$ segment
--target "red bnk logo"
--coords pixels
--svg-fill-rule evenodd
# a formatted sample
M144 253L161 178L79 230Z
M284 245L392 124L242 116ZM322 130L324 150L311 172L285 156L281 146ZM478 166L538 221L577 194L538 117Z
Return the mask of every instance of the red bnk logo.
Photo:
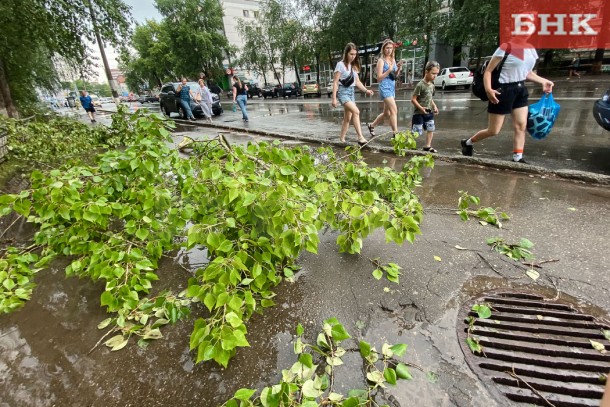
M528 45L524 48L566 48L571 49L586 48L591 49L604 48L610 48L610 0L538 0L534 1L514 0L500 0L500 40L503 44L510 41Z

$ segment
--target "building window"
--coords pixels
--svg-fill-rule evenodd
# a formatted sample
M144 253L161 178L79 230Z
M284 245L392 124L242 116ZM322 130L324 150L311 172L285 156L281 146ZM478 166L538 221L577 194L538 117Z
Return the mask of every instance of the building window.
M259 18L259 11L254 11L254 18Z
M243 16L247 18L249 17L249 10L243 10Z

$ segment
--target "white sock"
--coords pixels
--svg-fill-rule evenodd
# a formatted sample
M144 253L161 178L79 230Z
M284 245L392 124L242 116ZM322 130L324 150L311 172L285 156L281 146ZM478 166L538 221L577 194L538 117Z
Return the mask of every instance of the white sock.
M470 137L466 142L466 145L471 146L473 145L473 143Z
M523 155L523 153L513 153L513 161L517 162L522 159Z

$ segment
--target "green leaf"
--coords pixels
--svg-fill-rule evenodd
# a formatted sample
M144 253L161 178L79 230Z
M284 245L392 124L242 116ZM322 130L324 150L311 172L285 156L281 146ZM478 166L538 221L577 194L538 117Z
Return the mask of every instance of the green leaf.
M409 370L408 366L402 363L399 363L396 367L396 373L397 377L402 378L400 379L412 380L412 377Z
M105 328L111 323L112 319L113 318L107 318L99 323L97 327L99 329L103 329Z
M474 339L470 337L467 337L466 340L470 348L473 353L482 353L483 349L481 345Z
M238 327L238 326L242 325L243 321L234 312L230 312L225 315L225 320L234 328Z
M392 368L386 368L384 371L384 377L387 382L393 385L396 385L397 374L395 370Z
M359 344L359 348L361 356L366 358L366 357L370 355L371 351L371 347L369 343L364 341L360 341Z
M245 388L241 388L234 394L234 398L240 400L247 400L257 391L255 390Z
M490 308L488 306L481 304L475 304L472 308L473 311L477 312L479 318L483 319L487 319L491 317L492 313Z
M136 237L137 237L141 240L145 240L148 236L149 235L149 231L146 229L138 229L136 232Z
M338 342L351 338L351 337L347 332L343 326L343 325L339 324L332 326L332 338L336 341Z
M402 356L407 349L407 345L405 344L396 344L390 347L390 348L394 354L398 356Z
M311 354L305 353L301 353L299 356L298 361L304 365L305 366L311 368L313 367L313 359Z
M296 334L299 336L302 336L304 332L304 330L303 326L299 323L297 326L296 330Z
M602 329L602 333L606 339L610 341L610 330L606 330Z
M382 270L379 268L378 268L374 270L372 274L375 279L380 280L382 278L383 274Z

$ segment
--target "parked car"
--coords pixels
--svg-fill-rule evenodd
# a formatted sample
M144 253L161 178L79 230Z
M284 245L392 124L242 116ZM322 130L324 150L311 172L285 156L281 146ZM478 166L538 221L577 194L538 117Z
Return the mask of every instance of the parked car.
M321 97L321 89L317 81L313 80L311 81L307 81L303 83L302 93L304 98L305 98L311 95L316 95L317 97Z
M464 67L450 67L442 69L437 77L434 81L434 85L437 87L441 87L444 90L450 88L454 88L458 86L464 86L465 89L469 89L473 81L473 74L468 68Z
M255 96L259 97L259 98L263 96L263 92L262 91L258 85L258 83L248 80L240 78L240 79L244 85L245 84L248 88L247 93L248 98L251 98ZM227 95L228 99L232 99L233 98L232 87L228 93L227 91Z
M325 90L325 92L329 98L332 96L333 88L333 81L329 81L326 85Z
M278 96L286 98L293 96L297 97L302 95L301 89L293 83L286 83L279 89L278 90Z
M279 85L266 85L262 90L262 94L265 99L268 97L275 98L277 98L279 94Z
M159 101L159 96L157 95L141 95L139 98L139 102L143 104L146 103L158 103Z
M181 119L187 119L184 109L180 106L176 92L177 88L181 84L178 82L164 84L159 95L160 111L166 116L170 117L172 113L178 113ZM212 93L213 104L212 105L212 113L217 116L223 113L223 109L220 103L219 95ZM203 112L200 105L191 100L190 106L194 116L203 116ZM194 87L199 86L196 82L187 82L188 87Z

